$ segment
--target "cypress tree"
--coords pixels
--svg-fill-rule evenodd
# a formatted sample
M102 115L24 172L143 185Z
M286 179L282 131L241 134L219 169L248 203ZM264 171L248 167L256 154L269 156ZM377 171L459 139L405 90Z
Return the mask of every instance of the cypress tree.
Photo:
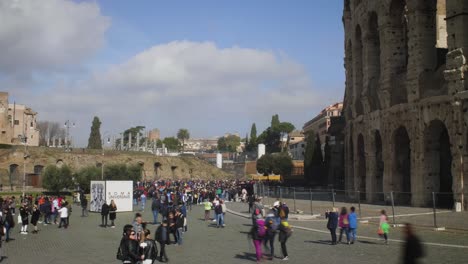
M88 148L91 149L102 149L102 144L100 131L100 127L101 123L98 117L95 116L92 123L90 135L88 141Z

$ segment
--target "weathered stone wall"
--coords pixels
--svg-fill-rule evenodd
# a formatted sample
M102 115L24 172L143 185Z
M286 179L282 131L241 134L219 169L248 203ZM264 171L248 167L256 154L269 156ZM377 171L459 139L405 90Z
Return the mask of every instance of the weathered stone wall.
M462 202L467 209L467 197L461 193L467 192L468 170L467 163L468 83L465 79L468 69L466 58L468 51L468 1L458 0L379 0L345 0L344 5L343 21L345 30L345 57L346 83L344 112L346 119L345 158L346 188L366 193L364 198L370 202L382 199L382 192L397 191L397 202L424 205L431 203L432 192L445 193L439 203Z
M162 178L169 179L188 179L192 178L211 179L233 177L231 174L227 173L204 161L195 157L166 157L137 152L127 152L105 151L103 156L101 151L79 150L75 150L72 152L65 152L62 150L49 148L36 147L25 150L28 157L26 160L26 174L30 174L39 173L41 169L49 165L66 164L75 170L87 166L97 166L120 163L129 164L139 164L143 167L142 178L149 180ZM15 147L14 149L8 150L0 150L0 181L4 186L9 185L9 181L10 171L14 176L14 185L22 185L24 166L24 156L25 152L23 147Z

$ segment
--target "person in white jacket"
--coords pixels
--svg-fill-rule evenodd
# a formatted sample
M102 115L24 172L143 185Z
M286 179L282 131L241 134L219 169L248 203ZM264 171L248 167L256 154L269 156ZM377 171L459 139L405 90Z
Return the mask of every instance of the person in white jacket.
M58 211L58 212L60 215L60 222L58 228L61 228L63 223L64 228L67 228L68 226L68 220L67 222L68 216L68 209L66 205L67 204L62 204L62 206Z

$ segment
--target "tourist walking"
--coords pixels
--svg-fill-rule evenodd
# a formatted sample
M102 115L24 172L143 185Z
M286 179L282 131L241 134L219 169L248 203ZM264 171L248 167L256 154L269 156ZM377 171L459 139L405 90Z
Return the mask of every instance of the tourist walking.
M152 264L156 261L158 254L157 246L156 245L155 241L150 238L150 231L146 228L143 232L142 240L140 243L140 250L139 255L141 255L143 260L141 264Z
M141 211L144 212L146 204L147 197L146 196L144 192L143 191L140 197L141 205Z
M388 235L390 227L388 223L388 217L385 210L381 210L381 213L379 223L378 234L381 238L383 237L385 245L386 244L388 244Z
M139 246L138 242L136 238L136 233L133 229L131 225L127 225L124 227L124 231L123 236L120 243L119 250L120 252L121 250L121 256L123 263L128 264L134 264L141 260L142 260L142 258L138 251L139 251Z
M212 207L212 204L207 198L204 203L205 218L204 216L205 221L208 221L209 219L210 211Z
M262 242L264 239L266 235L265 221L263 218L259 218L255 220L255 224L253 225L249 235L252 238L256 253L256 258L258 264L261 261L262 257Z
M339 244L340 242L341 244L343 232L344 234L345 232L347 244L351 243L350 242L349 237L349 221L348 217L347 208L342 206L338 221L338 225L340 230L338 241Z
M159 259L161 262L168 262L169 260L166 253L165 248L166 245L169 244L169 240L168 225L167 220L163 220L160 226L157 228L155 236L155 240L158 242L160 246Z
M358 226L357 215L355 212L355 208L353 205L350 209L350 212L348 216L349 224L349 228L350 244L354 244L356 241L356 235Z
M184 230L185 216L181 213L180 209L176 209L175 219L176 237L176 241L178 245L182 245L183 241L183 234Z
M332 208L331 212L327 210L325 214L326 219L328 219L327 224L327 228L329 229L331 236L332 241L331 243L332 245L336 245L337 243L336 231L338 224L338 217L337 210L336 208Z
M3 210L2 221L6 230L5 235L5 242L9 242L11 238L10 236L10 232L13 227L14 229L15 224L13 216L10 209L7 207Z
M266 236L264 240L264 247L267 248L269 244L270 257L271 261L274 257L274 241L279 224L278 220L279 220L275 214L275 213L274 209L271 209L266 216L265 221L265 225L267 229L266 234ZM279 201L278 204L279 206Z
M103 201L103 203L101 209L101 222L102 220L101 226L105 228L106 226L107 228L108 220L109 210L109 206L106 201Z
M415 264L419 263L418 260L424 256L424 249L422 244L420 240L414 233L414 231L411 224L410 223L406 223L404 227L405 241L404 245L403 246L403 259L402 263L405 264Z
M88 204L88 201L85 195L83 195L83 198L81 200L82 216L81 214L82 217L88 216L88 212L87 208Z
M31 220L31 224L33 225L34 229L32 232L33 234L37 234L38 232L37 224L41 214L40 210L39 210L37 205L34 205L33 208Z
M152 209L153 217L153 224L157 224L158 214L160 210L161 204L161 203L160 199L156 196L154 196L152 200L151 211Z
M111 228L115 228L115 224L114 222L116 218L117 207L114 200L111 200L111 203L109 207L109 218L111 221Z
M283 216L281 219L281 221L279 227L279 240L281 247L283 256L282 260L289 260L289 257L287 249L286 243L288 239L292 234L292 230L287 221Z
M19 209L19 219L21 219L21 225L22 225L20 233L22 234L26 234L28 233L27 230L29 222L29 210L28 206L26 202L23 202L20 208Z
M63 224L63 226L65 229L68 228L68 209L65 204L56 212L58 212L60 216L60 220L58 228L61 228Z

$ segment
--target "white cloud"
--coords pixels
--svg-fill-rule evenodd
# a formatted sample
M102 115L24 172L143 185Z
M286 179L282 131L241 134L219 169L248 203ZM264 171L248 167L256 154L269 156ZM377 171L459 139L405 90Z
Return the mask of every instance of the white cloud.
M164 133L174 132L181 127L187 127L193 135L204 136L218 135L232 130L249 130L251 122L269 121L273 114L278 113L282 121L293 121L299 128L308 117L306 113L320 102L320 98L313 90L308 76L303 67L286 56L274 52L236 47L228 48L220 48L210 42L198 42L180 41L155 46L134 56L127 61L111 67L103 72L96 72L88 79L74 84L57 86L36 99L36 109L41 113L41 117L63 119L72 116L84 124L82 140L84 143L93 114L99 116L107 130L117 131L133 125L143 124L149 127L159 127Z
M102 15L98 5L93 2L84 2L78 3L68 0L1 0L0 5L0 75L19 75L30 74L34 72L57 71L67 66L73 66L94 54L97 49L104 45L104 34L110 24L110 19Z

